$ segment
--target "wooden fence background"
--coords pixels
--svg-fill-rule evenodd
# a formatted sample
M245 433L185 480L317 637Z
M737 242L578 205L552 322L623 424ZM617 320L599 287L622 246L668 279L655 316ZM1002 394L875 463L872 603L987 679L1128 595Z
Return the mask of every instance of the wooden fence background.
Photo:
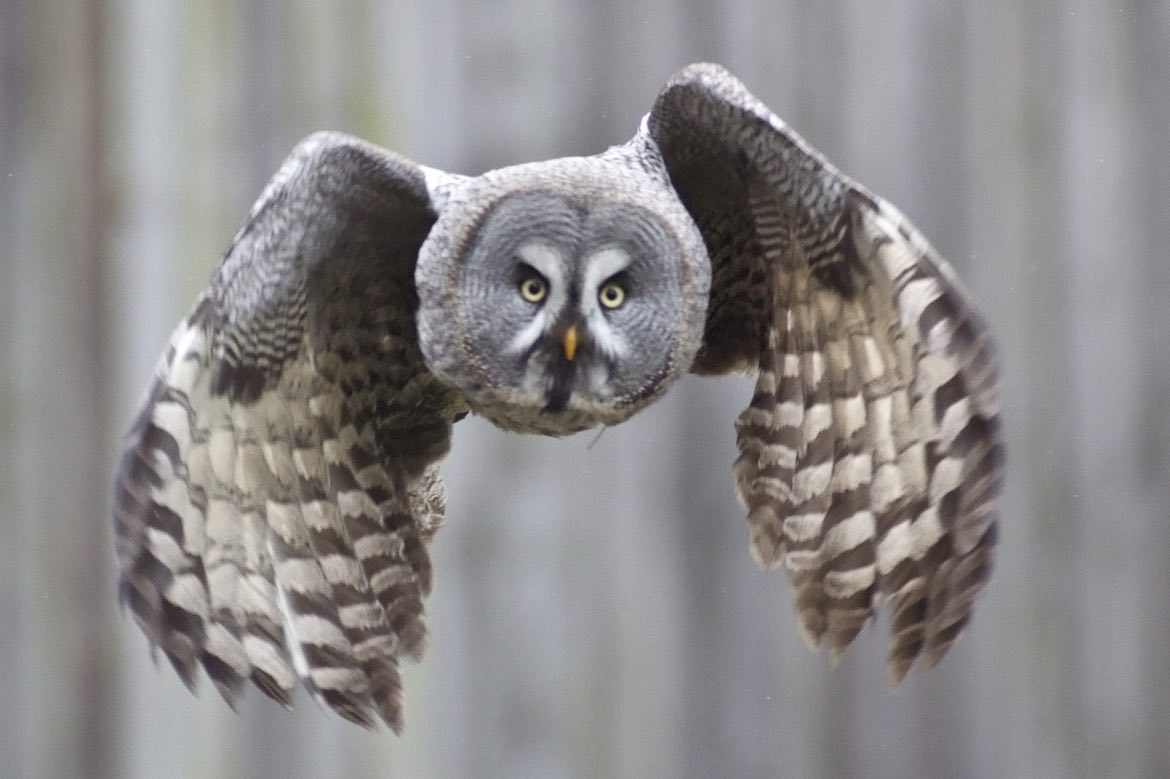
M431 0L424 2L4 0L0 4L0 697L0 775L19 777L753 777L1153 777L1170 775L1170 4L1163 2L1001 2L736 0L718 3ZM784 580L755 570L732 489L733 419L751 394L748 382L687 380L667 401L604 436L548 441L506 436L475 419L460 424L448 465L449 519L434 548L438 584L428 607L432 649L407 675L407 734L366 733L323 714L305 699L289 714L252 692L234 715L205 683L196 699L167 667L153 668L141 635L115 608L108 501L119 439L156 357L265 181L297 138L322 127L351 130L430 165L468 173L525 160L595 152L630 137L664 80L683 63L719 60L842 167L903 208L960 270L993 324L1001 346L1010 459L998 569L967 636L938 669L889 692L883 679L884 623L865 634L835 671L799 641Z

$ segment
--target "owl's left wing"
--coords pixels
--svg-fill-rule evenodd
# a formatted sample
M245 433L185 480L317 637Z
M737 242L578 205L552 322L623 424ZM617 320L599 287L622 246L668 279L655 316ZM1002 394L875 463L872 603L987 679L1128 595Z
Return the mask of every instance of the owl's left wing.
M739 453L735 466L738 493L748 512L752 553L761 567L788 571L803 632L813 647L825 642L835 656L851 642L883 597L892 601L889 677L896 684L920 654L929 668L943 656L968 621L973 602L989 575L996 538L995 499L1000 486L1002 461L995 356L986 327L949 266L899 211L843 175L720 67L693 64L676 75L661 92L642 130L646 150L660 157L673 186L704 236L712 264L712 287L702 347L692 371L703 374L758 370L756 393L736 424Z

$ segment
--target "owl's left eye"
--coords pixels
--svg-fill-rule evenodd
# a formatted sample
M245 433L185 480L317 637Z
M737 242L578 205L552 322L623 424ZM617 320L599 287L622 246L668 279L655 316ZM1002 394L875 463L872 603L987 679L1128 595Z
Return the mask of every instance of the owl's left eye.
M614 310L622 306L626 299L627 295L625 287L620 281L610 280L601 287L598 293L598 300L603 307L612 310Z
M532 273L521 280L519 284L519 291L522 298L530 303L540 303L546 297L548 289L545 280L538 274Z

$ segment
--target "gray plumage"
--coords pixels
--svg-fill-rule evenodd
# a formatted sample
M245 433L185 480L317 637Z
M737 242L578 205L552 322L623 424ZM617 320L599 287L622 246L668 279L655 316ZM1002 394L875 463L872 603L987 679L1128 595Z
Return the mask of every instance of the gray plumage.
M297 678L325 705L355 722L402 728L398 658L419 658L425 643L421 606L432 582L427 546L444 516L438 464L449 448L452 423L470 411L514 431L555 435L621 422L656 399L682 374L756 373L756 392L737 423L736 489L748 513L751 554L762 567L788 571L804 637L839 654L886 599L891 602L890 676L896 684L918 656L933 665L955 641L991 569L1001 462L994 354L986 329L951 269L898 210L845 177L717 65L692 65L670 79L632 141L596 156L531 163L468 178L429 169L357 139L325 132L302 141L266 188L192 312L174 333L130 433L117 480L114 507L121 599L189 686L202 666L230 705L248 680L287 706Z

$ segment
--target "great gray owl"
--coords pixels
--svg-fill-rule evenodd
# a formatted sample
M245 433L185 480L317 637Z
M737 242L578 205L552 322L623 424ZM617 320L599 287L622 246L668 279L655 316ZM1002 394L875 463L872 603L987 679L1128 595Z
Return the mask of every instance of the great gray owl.
M687 66L667 83L632 141L595 156L531 163L466 177L435 171L357 139L334 133L315 134L299 145L267 186L191 313L172 336L127 439L113 502L122 601L190 686L200 665L231 704L247 680L287 705L297 678L323 704L357 723L402 726L398 658L419 658L424 646L423 603L433 579L427 548L443 518L444 496L437 465L448 449L453 423L470 410L509 430L557 436L621 422L662 395L683 374L754 373L756 390L737 422L736 488L748 515L751 551L759 566L788 572L804 636L840 654L886 598L891 610L890 676L897 683L918 656L935 664L961 632L992 565L1001 464L995 362L989 335L951 268L896 209L845 177L718 65Z

